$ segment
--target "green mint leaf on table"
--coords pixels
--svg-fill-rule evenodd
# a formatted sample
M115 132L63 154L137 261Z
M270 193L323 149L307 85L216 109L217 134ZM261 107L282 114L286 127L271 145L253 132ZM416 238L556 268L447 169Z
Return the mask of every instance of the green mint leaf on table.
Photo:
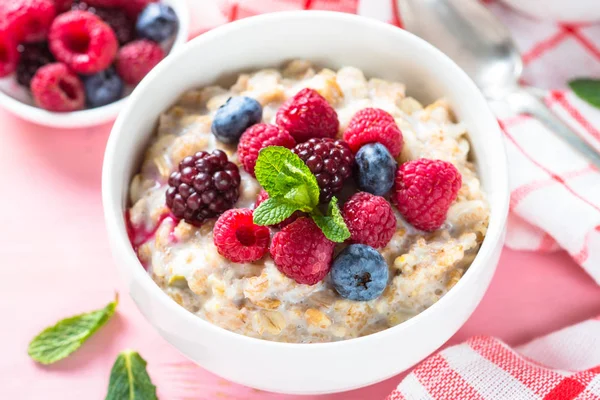
M256 178L269 195L270 198L281 200L291 206L295 206L297 210L309 212L317 206L319 199L319 187L315 177L310 170L299 157L286 148L278 146L272 146L264 148L260 152L256 163L255 172Z
M43 364L51 364L68 356L76 350L93 334L108 321L114 313L118 303L118 295L116 295L115 300L102 309L67 318L60 321L53 326L49 327L44 330L33 339L29 345L28 352L29 356L36 361Z
M338 205L338 199L334 196L329 203L328 208L327 215L321 215L316 208L311 216L315 223L329 240L340 243L343 242L350 237L350 233L346 225Z
M151 381L146 369L147 362L136 352L131 350L127 350L120 353L113 366L111 371L108 391L105 400L157 400L156 388Z
M294 206L282 200L275 198L270 198L260 204L254 211L253 218L255 224L265 226L278 224L293 214L298 209Z
M600 108L600 79L576 79L569 82L569 85L575 94L579 97L593 106Z

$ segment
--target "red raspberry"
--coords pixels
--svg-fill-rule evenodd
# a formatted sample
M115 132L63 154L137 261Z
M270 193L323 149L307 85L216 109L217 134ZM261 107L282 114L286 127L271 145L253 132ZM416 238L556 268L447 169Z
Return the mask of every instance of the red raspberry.
M286 129L294 138L299 144L313 138L333 138L338 134L339 124L337 113L317 91L309 88L304 88L280 107L276 115L276 121L278 125Z
M117 54L116 65L117 71L126 84L135 85L141 81L147 74L153 68L164 58L164 52L158 44L148 40L136 40L122 47Z
M56 15L56 9L53 0L5 0L0 3L0 22L6 24L6 28L13 34L16 42L33 42L40 41L45 39L52 22Z
M381 248L386 246L396 231L396 218L390 204L382 197L365 192L358 192L351 197L343 206L342 213L347 226L351 234L350 240L354 243L365 244L375 248Z
M425 231L433 231L441 227L445 220L448 209L455 200L462 183L461 173L450 163L439 160L430 160L425 158L403 163L398 169L396 174L394 191L392 199L405 219L415 227Z
M378 142L386 146L392 156L396 157L400 154L403 144L403 136L394 119L389 113L381 109L375 108L366 108L357 112L350 121L346 130L343 135L344 140L348 143L353 152L356 152L365 144Z
M310 218L302 217L285 227L273 237L270 249L271 255L278 269L285 275L301 284L313 285L324 279L330 270L335 244L326 238L322 232Z
M296 143L293 137L284 129L274 125L268 124L260 123L252 126L245 131L240 138L238 146L238 157L245 170L254 177L255 175L254 170L259 151L264 148L270 146L282 146L290 149L294 147Z
M83 84L77 75L71 71L65 64L59 63L52 63L44 66L38 69L31 82L31 91L36 103L41 107L50 111L64 112L80 110L84 108L85 100L85 96Z
M121 0L121 6L125 11L129 17L135 20L141 12L148 4L157 2L160 0Z
M264 226L260 226L253 223L253 211L249 209L231 209L223 213L216 222L213 229L213 235L214 243L219 253L226 258L233 262L240 263L244 263L257 261L265 255L269 247L270 231L268 227Z
M281 222L275 225L274 226L281 229L282 228L288 225L304 215L305 214L299 211L295 211L292 215ZM266 201L269 197L268 193L263 189L259 192L259 193L256 201L254 206L255 210L262 202Z
M0 29L0 77L3 77L9 75L15 71L20 58L20 54L18 50L17 45L12 35L7 31L1 28Z
M106 69L112 64L118 49L118 41L112 29L98 17L88 11L70 11L58 16L54 21L50 29L49 40L50 49L56 58L69 66L73 71L81 74L90 75Z

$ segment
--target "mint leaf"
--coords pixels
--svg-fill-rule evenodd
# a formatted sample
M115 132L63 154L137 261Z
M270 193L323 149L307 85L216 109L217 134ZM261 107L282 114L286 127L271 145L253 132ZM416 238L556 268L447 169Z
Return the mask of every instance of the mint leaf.
M146 369L147 362L136 352L131 350L126 350L119 354L111 370L108 392L106 396L105 400L157 400L156 388L151 381Z
M260 204L253 212L253 220L255 224L264 226L273 225L281 222L293 214L297 209L296 207L282 200L274 198L269 198Z
M45 329L30 342L28 349L29 356L36 361L43 364L51 364L68 356L76 350L93 334L108 321L109 318L113 315L118 304L118 295L116 295L115 300L102 309L64 319L52 326Z
M271 198L284 200L287 204L296 206L296 209L308 212L318 205L319 197L319 187L315 177L301 159L287 148L278 146L272 146L264 148L260 152L256 163L255 170L256 178Z
M350 237L350 233L346 225L338 205L338 199L334 196L329 203L328 208L327 215L323 216L316 210L310 215L314 221L328 239L334 242L341 243Z
M575 94L579 97L593 106L600 108L600 79L576 79L569 82L569 85Z

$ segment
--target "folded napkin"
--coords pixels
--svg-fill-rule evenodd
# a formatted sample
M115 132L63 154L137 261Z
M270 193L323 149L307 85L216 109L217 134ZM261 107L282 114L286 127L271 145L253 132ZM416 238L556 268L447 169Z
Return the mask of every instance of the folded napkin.
M388 399L600 399L600 318L559 331L513 350L499 340L489 337L475 337L460 345L449 348L426 360L401 382ZM534 118L508 114L503 107L495 107L505 139L509 159L511 196L507 241L508 246L515 249L544 252L563 248L600 284L600 173L596 168L556 137ZM600 150L600 111L583 102L566 89L568 80L577 77L600 77L600 29L600 25L567 26L535 21L520 15L494 0L485 0L487 4L512 31L519 46L523 51L525 71L522 81L548 90L546 103L577 132ZM200 34L214 27L237 19L272 11L322 9L362 14L400 26L401 22L395 11L395 0L194 0L193 32Z
M600 399L600 317L558 331L513 349L497 339L490 337L474 337L461 344L446 349L424 361L409 374L389 396L386 400L447 400L451 399L470 400L482 399L491 400L583 400Z

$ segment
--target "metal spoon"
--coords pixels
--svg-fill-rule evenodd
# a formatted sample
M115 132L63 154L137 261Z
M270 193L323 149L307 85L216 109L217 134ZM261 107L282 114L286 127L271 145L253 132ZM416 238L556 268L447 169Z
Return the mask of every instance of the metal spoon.
M523 86L518 83L523 67L522 60L509 31L486 7L474 0L397 0L402 20L406 29L431 43L452 58L474 81L488 99L505 102L513 112L529 114L537 118L556 134L600 168L600 155L576 133L548 109L536 89Z

